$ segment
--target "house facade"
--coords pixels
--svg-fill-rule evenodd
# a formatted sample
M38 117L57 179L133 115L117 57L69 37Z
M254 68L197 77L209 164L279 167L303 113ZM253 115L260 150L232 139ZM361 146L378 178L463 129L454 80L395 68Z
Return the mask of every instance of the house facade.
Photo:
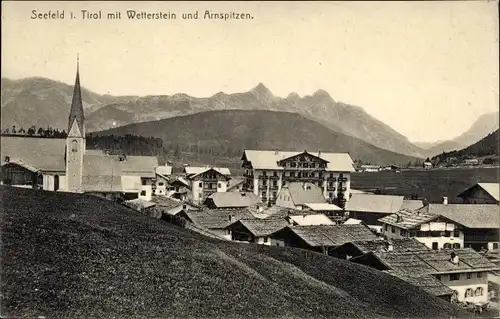
M199 167L186 167L185 170L187 180L191 183L191 191L192 201L197 204L200 204L204 202L206 198L215 193L220 192L226 192L227 190L228 181L231 179L229 170L225 168Z
M464 234L459 225L441 216L407 209L402 209L394 214L388 215L378 220L382 223L382 235L389 240L398 239L413 238L424 244L429 248L434 250L443 249L456 249L464 247Z
M338 200L344 202L349 199L350 181L350 173L355 171L352 160L349 154L339 153L316 152L312 153L306 151L302 152L275 151L253 150L245 150L242 156L242 166L245 170L244 176L245 180L243 189L251 192L260 197L262 201L271 204L275 204L279 193L284 185L292 182L311 183L321 188L324 197L332 201Z

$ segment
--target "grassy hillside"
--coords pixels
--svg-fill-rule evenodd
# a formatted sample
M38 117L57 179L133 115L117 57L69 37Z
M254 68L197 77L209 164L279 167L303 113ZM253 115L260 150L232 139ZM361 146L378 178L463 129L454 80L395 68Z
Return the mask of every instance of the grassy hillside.
M381 149L361 140L331 130L298 114L283 112L226 110L200 113L152 122L138 123L96 133L102 135L124 135L128 134L158 137L164 141L164 145L178 145L190 148L206 148L217 150L237 149L241 151L245 149L273 149L302 151L306 149L312 151L318 150L336 152L349 152L352 158L375 164L405 164L416 159L415 158L395 153Z
M265 317L363 318L384 317L422 317L447 318L459 312L453 306L391 276L363 266L302 250L279 247L266 247L249 244L238 244L210 239L145 216L108 201L82 195L44 192L0 186L2 231L1 282L3 315L32 317L45 316L50 318L71 317L206 317L210 318Z

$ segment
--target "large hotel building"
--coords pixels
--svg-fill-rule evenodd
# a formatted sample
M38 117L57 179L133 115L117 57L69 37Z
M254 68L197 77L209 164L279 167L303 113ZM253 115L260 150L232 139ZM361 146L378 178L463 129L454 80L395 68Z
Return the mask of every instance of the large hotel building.
M315 184L322 188L323 194L330 202L334 202L342 198L347 201L350 195L350 173L355 171L352 159L349 154L345 153L311 152L267 151L259 150L245 150L242 157L245 181L243 187L244 190L249 191L260 197L263 202L271 204L275 204L277 196L282 186L289 182L310 182Z

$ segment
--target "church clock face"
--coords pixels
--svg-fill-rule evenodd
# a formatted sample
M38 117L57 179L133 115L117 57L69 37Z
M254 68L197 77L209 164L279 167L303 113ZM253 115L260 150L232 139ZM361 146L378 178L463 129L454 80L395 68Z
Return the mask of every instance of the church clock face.
M70 159L70 163L77 163L78 161L77 157L75 156L71 156Z

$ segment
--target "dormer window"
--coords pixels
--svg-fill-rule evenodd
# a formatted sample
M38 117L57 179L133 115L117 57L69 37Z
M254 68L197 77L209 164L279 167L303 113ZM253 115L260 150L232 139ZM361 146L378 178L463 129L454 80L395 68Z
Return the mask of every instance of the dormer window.
M77 152L78 150L78 142L77 140L73 140L71 143L71 148L72 152Z

